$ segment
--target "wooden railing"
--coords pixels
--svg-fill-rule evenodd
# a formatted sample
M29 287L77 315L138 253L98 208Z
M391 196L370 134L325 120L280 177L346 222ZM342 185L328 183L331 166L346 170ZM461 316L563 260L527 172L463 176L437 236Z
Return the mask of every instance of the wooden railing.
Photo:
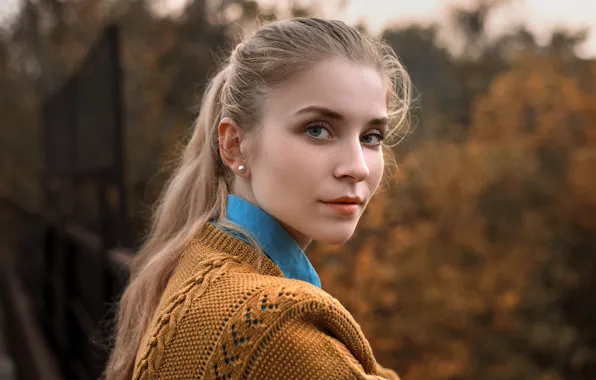
M79 226L69 224L59 225L39 215L29 215L12 205L13 212L20 213L19 219L23 230L20 234L18 244L12 253L13 265L9 268L3 268L2 298L10 350L14 356L19 377L23 379L53 379L62 377L68 379L97 379L103 371L108 354L113 316L111 312L126 282L132 254L129 250L119 248L111 250L103 247L99 237ZM40 369L48 367L48 362L53 369L40 373Z
M119 27L109 24L89 52L78 70L54 93L48 95L44 102L42 116L43 121L44 171L39 181L44 193L44 204L40 210L32 211L9 200L0 201L18 217L18 237L11 253L14 259L10 268L2 268L11 275L3 276L9 290L2 296L6 301L6 329L18 331L26 322L46 344L33 343L26 334L11 334L10 344L20 379L36 379L53 378L49 371L36 369L26 363L33 361L51 361L65 379L97 379L103 372L108 352L113 307L125 283L132 255L129 251L117 247L131 247L134 237L126 220L123 172L123 125L121 93L122 81L119 52ZM36 347L48 346L46 351Z

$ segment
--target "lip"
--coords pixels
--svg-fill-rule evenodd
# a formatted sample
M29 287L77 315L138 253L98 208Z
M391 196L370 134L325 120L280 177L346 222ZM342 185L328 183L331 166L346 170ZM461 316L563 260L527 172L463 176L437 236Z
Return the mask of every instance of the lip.
M361 204L363 201L360 197L356 196L343 196L332 200L324 201L322 202L327 203L342 203L357 204Z
M337 212L344 215L352 215L358 212L358 210L360 206L359 204L351 203L335 203L323 202L324 204L332 209Z
M351 215L356 214L359 210L361 204L363 203L361 198L354 196L344 196L328 201L322 201L322 203L334 210L334 211L344 215Z

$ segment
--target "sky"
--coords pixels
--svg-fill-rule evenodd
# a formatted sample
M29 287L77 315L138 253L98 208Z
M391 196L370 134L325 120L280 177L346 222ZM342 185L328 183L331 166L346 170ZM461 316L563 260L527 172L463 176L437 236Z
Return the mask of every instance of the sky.
M514 0L497 9L488 22L487 28L489 35L496 36L505 31L509 30L516 25L525 24L537 37L539 42L543 43L547 42L551 31L556 28L567 28L573 30L577 30L582 27L590 27L589 39L581 47L578 53L585 58L596 58L596 0ZM435 22L441 25L446 25L448 17L448 11L452 5L468 7L478 4L478 0L347 0L347 5L344 11L338 14L335 9L326 10L323 5L324 16L340 19L348 23L353 24L359 21L365 21L370 31L378 34L386 25L406 25L414 23L428 24ZM454 39L449 40L449 32L442 33L445 45L454 45ZM318 1L313 3L326 4L332 4L327 8L333 8L334 1ZM260 3L280 3L284 1L268 0L261 0ZM168 0L175 3L185 0Z
M546 42L551 30L562 27L574 30L584 26L591 28L588 40L580 47L579 54L585 58L596 58L596 0L515 0L497 10L487 24L489 35L496 36L516 25L525 24L537 35L540 42ZM405 25L413 23L427 24L435 22L446 26L447 12L450 6L456 5L471 6L479 0L344 0L347 4L344 10L338 13L336 4L343 0L301 0L305 3L316 3L322 10L322 17L340 19L350 24L364 21L372 33L378 33L387 25ZM22 0L0 0L0 29L17 11ZM187 0L154 0L163 9L170 9L175 13ZM457 48L456 39L450 36L449 30L445 29L442 42L448 47ZM289 0L258 0L264 4L287 4Z

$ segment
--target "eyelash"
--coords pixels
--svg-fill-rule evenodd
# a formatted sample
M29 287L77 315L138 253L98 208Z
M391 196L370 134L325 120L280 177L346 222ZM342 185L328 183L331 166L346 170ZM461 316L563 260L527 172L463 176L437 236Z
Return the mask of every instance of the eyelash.
M322 128L328 131L329 134L331 135L328 124L324 122L315 122L308 124L305 128L305 133L309 130L313 128ZM382 144L382 143L385 139L385 137L382 133L378 132L374 132L368 134L362 137L371 136L376 136L379 140L379 144L375 144L371 146L376 146ZM313 138L314 139L321 140L314 137L310 136L308 136Z

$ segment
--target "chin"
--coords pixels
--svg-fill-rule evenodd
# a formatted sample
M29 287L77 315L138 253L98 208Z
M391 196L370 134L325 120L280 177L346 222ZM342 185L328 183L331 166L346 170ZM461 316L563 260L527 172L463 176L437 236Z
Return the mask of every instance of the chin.
M355 228L346 228L340 229L334 228L327 231L320 229L311 237L315 240L321 243L331 245L340 245L346 243L353 235Z

